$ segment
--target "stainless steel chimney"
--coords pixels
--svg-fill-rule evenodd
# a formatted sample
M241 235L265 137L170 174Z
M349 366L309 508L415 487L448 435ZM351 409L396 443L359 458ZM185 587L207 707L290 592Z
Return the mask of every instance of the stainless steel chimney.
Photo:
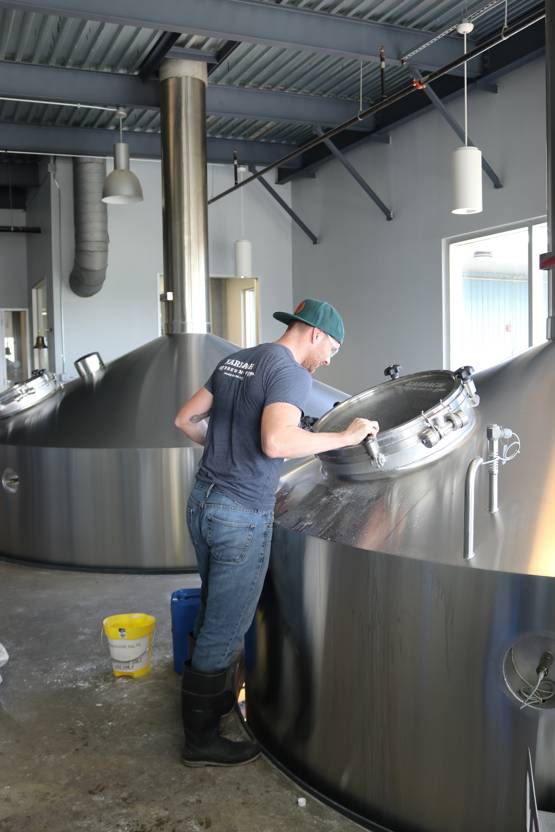
M206 160L205 101L207 78L206 64L199 62L171 59L164 62L160 68L163 195L164 272L169 314L166 328L167 334L206 333L210 331L208 296L208 238Z

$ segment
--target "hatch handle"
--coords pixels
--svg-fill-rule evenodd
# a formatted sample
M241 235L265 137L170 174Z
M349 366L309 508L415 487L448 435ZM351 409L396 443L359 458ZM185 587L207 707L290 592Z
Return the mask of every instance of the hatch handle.
M468 395L469 400L473 407L477 407L480 402L480 397L477 392L473 377L475 371L473 366L465 365L460 367L455 371L455 375L462 383Z
M368 436L362 443L371 461L376 467L380 469L384 467L386 459L385 455L379 451L379 445L376 439Z

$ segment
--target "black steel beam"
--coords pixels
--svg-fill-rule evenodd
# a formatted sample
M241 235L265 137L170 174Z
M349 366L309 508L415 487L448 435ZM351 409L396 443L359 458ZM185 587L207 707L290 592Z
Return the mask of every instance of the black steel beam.
M333 155L339 161L382 212L388 221L393 220L393 213L386 205L351 163L330 139L324 138L323 143ZM323 136L323 131L318 128L315 131L318 136Z
M245 41L283 48L307 51L378 62L380 49L384 47L388 62L398 64L405 55L430 40L431 36L429 32L367 21L345 16L311 11L301 8L244 0L169 0L155 3L151 0L0 0L0 6L41 13L83 18L168 32L195 34L231 41ZM436 69L453 61L462 51L461 38L449 36L440 39L418 55L417 65L424 69Z
M59 100L68 103L115 107L122 106L129 110L135 108L155 110L159 108L159 84L155 81L142 81L136 76L77 69L42 66L4 61L0 63L0 95L29 99ZM334 125L345 121L357 112L357 103L338 99L214 84L207 87L206 107L208 115L213 115L319 125ZM366 133L373 128L372 118L355 127Z
M30 99L57 100L74 104L132 108L159 109L159 83L154 81L143 82L136 76L70 68L62 68L5 61L0 61L0 95Z
M0 149L24 153L81 156L111 156L113 143L117 140L117 132L112 130L39 126L0 123ZM290 145L251 141L210 138L207 141L207 161L217 163L232 163L234 150L245 163L264 165L273 163L284 154L295 149ZM160 133L142 133L125 131L124 138L129 144L132 158L141 159L160 159Z
M166 57L181 60L193 60L207 63L209 65L217 62L217 53L209 51L179 46L174 46L168 53Z
M208 75L210 76L220 65L226 61L229 57L240 45L240 41L229 40L217 53L215 63L208 67Z
M169 52L176 43L180 36L180 33L174 32L163 32L160 36L146 57L142 62L139 68L139 75L143 80L147 80L157 72L162 62L167 56Z
M296 213L268 182L261 176L257 180L273 198L285 211L311 241L315 246L318 242L318 238L304 222L300 218ZM252 165L249 165L249 170L252 174L256 172L256 167Z

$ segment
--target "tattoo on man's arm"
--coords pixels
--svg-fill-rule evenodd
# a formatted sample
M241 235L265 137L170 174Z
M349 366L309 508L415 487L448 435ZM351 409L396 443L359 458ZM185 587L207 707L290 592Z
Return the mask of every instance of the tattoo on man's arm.
M211 409L201 414L196 414L192 416L191 415L190 421L193 423L197 423L202 421L209 417L211 413Z

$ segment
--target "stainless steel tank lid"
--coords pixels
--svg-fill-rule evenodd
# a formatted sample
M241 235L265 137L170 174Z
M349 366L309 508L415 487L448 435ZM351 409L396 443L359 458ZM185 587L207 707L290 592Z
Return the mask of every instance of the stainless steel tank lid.
M15 385L0 395L0 419L8 418L40 403L61 389L62 385L57 379L55 375L44 370L35 371L31 377L25 381Z
M357 416L379 421L380 431L376 439L354 447L327 452L319 455L325 471L341 478L363 480L392 476L427 464L447 454L463 440L473 428L475 421L473 410L479 403L470 368L462 368L455 373L443 370L423 372L392 380L363 392L341 403L318 420L312 429L316 432L343 430Z

